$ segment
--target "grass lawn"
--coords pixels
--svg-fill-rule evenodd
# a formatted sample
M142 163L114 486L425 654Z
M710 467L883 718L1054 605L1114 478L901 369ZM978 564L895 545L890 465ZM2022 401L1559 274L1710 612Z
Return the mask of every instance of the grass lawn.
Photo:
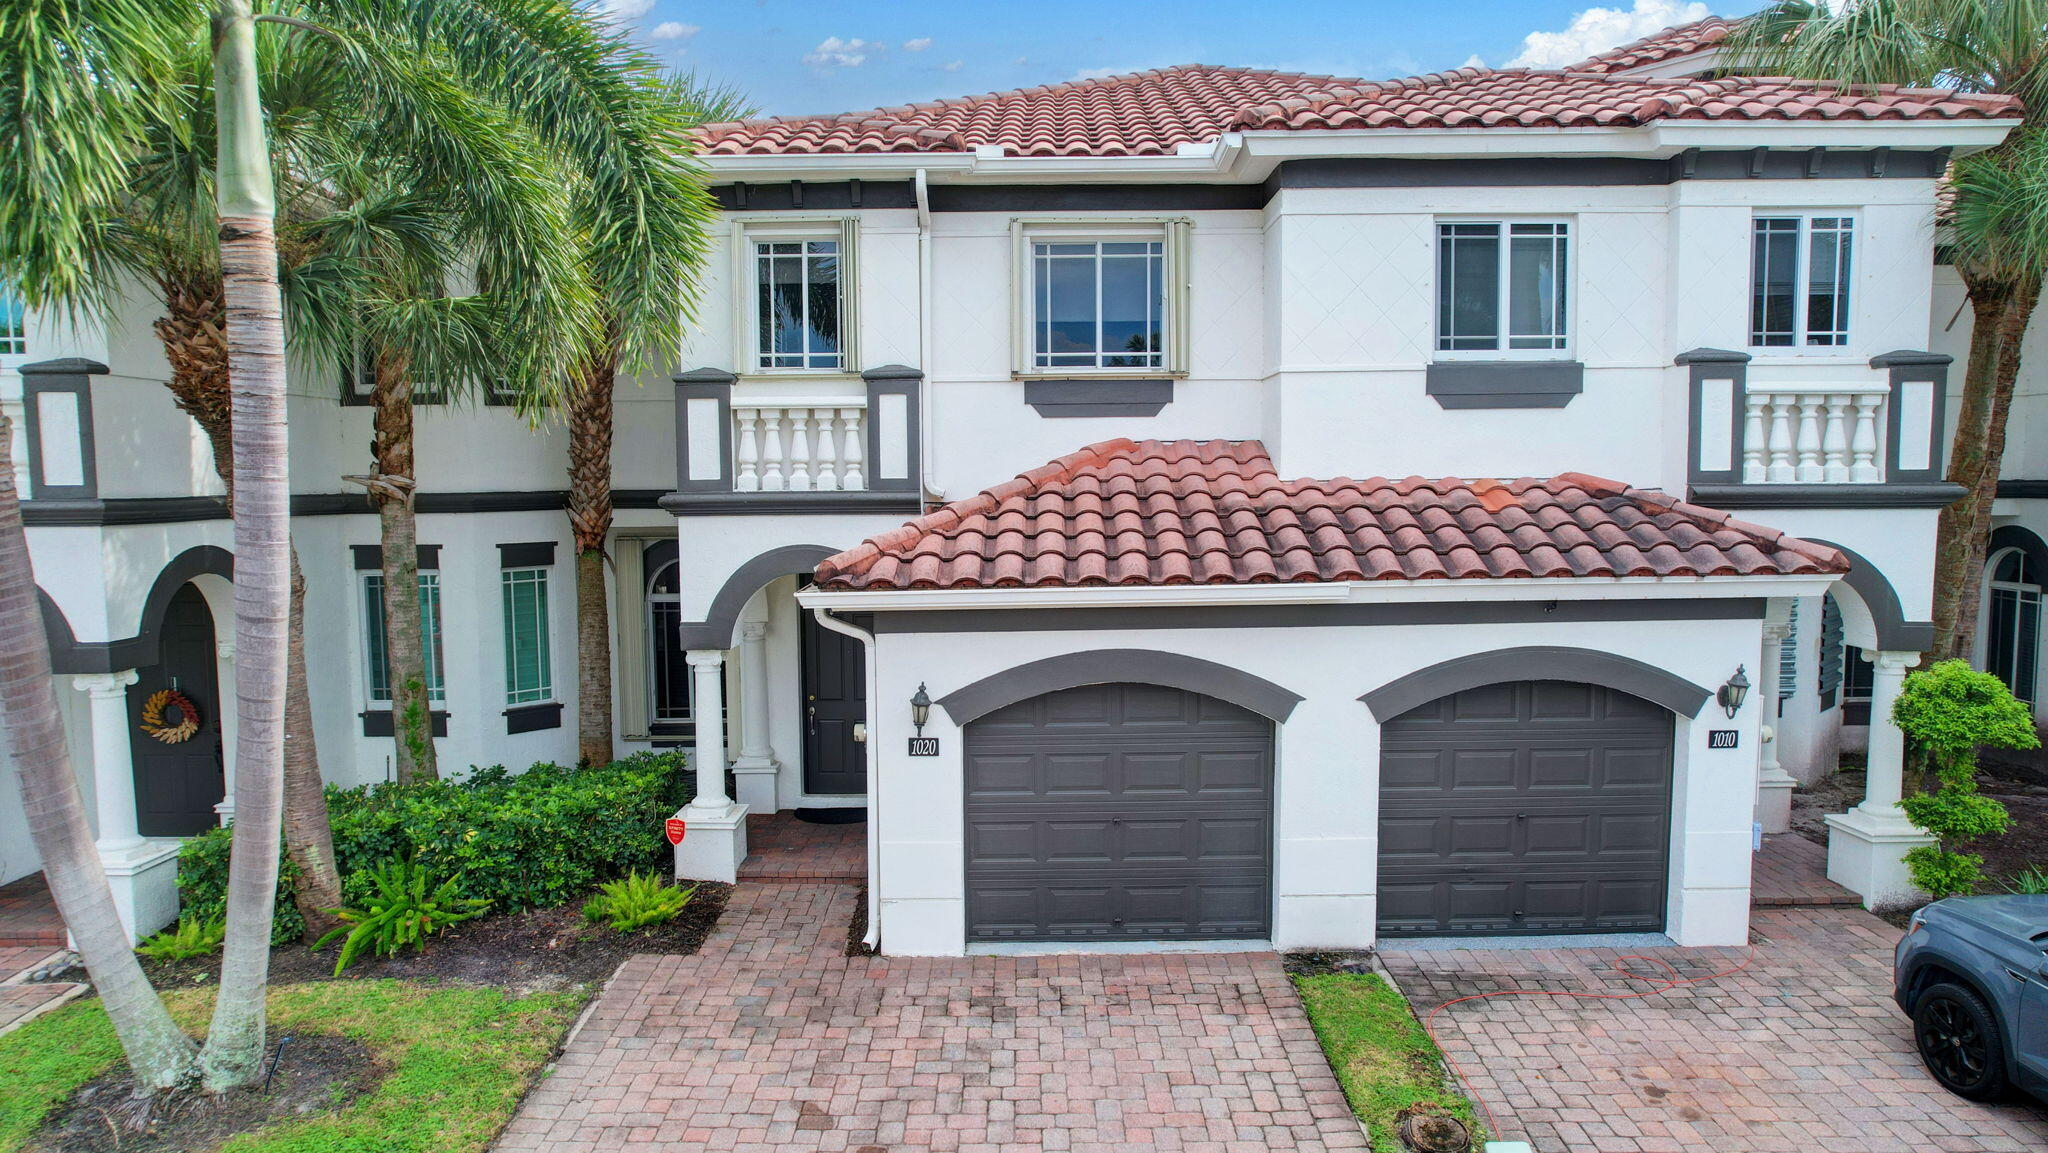
M335 1116L281 1121L235 1138L223 1147L223 1153L462 1153L483 1150L510 1115L586 999L585 992L536 993L521 997L492 988L427 986L391 980L356 980L285 985L272 988L269 1001L272 1040L295 1031L336 1034L360 1041L389 1070L385 1078ZM0 1153L12 1153L29 1139L55 1105L121 1060L119 1046L97 1000L86 1000L36 1019L0 1040ZM189 1030L203 1029L212 1002L212 990L192 989L167 994L172 1010Z
M1294 980L1320 1042L1343 1087L1354 1113L1366 1125L1377 1153L1403 1153L1396 1129L1401 1110L1420 1102L1433 1102L1466 1124L1473 1134L1475 1150L1484 1139L1471 1105L1449 1082L1439 1051L1399 993L1379 974L1338 973L1296 976Z

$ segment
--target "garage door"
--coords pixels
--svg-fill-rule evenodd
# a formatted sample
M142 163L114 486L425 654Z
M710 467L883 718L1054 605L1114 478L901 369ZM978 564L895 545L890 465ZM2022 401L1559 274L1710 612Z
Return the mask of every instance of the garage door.
M1251 711L1199 694L1151 685L1110 684L1058 691L1005 707L970 724L965 733L967 918L969 939L980 941L1264 938L1269 932L1271 837L1272 725Z
M1597 686L1554 681L1531 681L1484 686L1440 699L1389 721L1382 730L1378 928L1386 936L1659 930L1664 926L1673 725L1670 712L1639 698Z

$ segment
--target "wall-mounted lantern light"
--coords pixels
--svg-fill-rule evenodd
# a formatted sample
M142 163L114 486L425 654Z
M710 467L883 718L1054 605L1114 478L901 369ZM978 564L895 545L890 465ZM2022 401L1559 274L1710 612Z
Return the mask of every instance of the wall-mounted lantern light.
M1737 671L1716 692L1716 700L1723 708L1727 716L1732 719L1740 711L1750 687L1744 666L1739 665Z
M913 723L920 737L927 722L932 704L925 685L922 681L910 701Z

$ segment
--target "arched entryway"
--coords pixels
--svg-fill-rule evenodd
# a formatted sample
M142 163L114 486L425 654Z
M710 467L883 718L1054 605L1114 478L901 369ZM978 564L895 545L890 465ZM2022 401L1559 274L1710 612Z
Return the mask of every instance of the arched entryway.
M1382 937L1659 931L1665 924L1673 763L1674 712L1649 700L1599 684L1553 680L1523 680L1480 685L1438 697L1384 721L1381 731L1377 930Z
M964 735L967 936L972 941L1125 941L1265 938L1271 934L1274 723L1249 709L1193 690L1148 683L1116 682L1063 688L1002 705L967 723Z
M138 830L142 837L182 837L200 834L220 822L216 808L225 796L217 642L214 618L201 591L187 582L170 597L158 628L159 661L137 669L137 681L127 689L129 718L133 728L132 751Z

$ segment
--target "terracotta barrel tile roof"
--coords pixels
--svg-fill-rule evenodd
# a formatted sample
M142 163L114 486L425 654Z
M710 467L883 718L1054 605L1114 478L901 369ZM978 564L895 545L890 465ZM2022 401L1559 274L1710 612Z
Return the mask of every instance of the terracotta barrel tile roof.
M1282 480L1259 441L1132 441L1119 438L1091 446L890 531L821 563L816 582L826 589L877 590L1494 578L1768 576L1845 573L1848 562L1837 552L1663 494L1573 472L1543 480L1391 479Z
M1711 16L1701 20L1671 27L1609 50L1569 66L1569 71L1603 73L1621 71L1652 64L1712 48L1724 42L1741 21Z
M1650 80L1577 72L1468 69L1384 82L1204 65L1189 66L836 115L778 118L706 125L698 133L699 152L710 156L924 152L966 152L991 145L1011 156L1170 156L1182 144L1212 141L1226 131L1470 127L1636 126L1660 120L1862 120L1984 119L2019 115L2013 99L1883 86L1842 87L1812 82L1764 78Z

